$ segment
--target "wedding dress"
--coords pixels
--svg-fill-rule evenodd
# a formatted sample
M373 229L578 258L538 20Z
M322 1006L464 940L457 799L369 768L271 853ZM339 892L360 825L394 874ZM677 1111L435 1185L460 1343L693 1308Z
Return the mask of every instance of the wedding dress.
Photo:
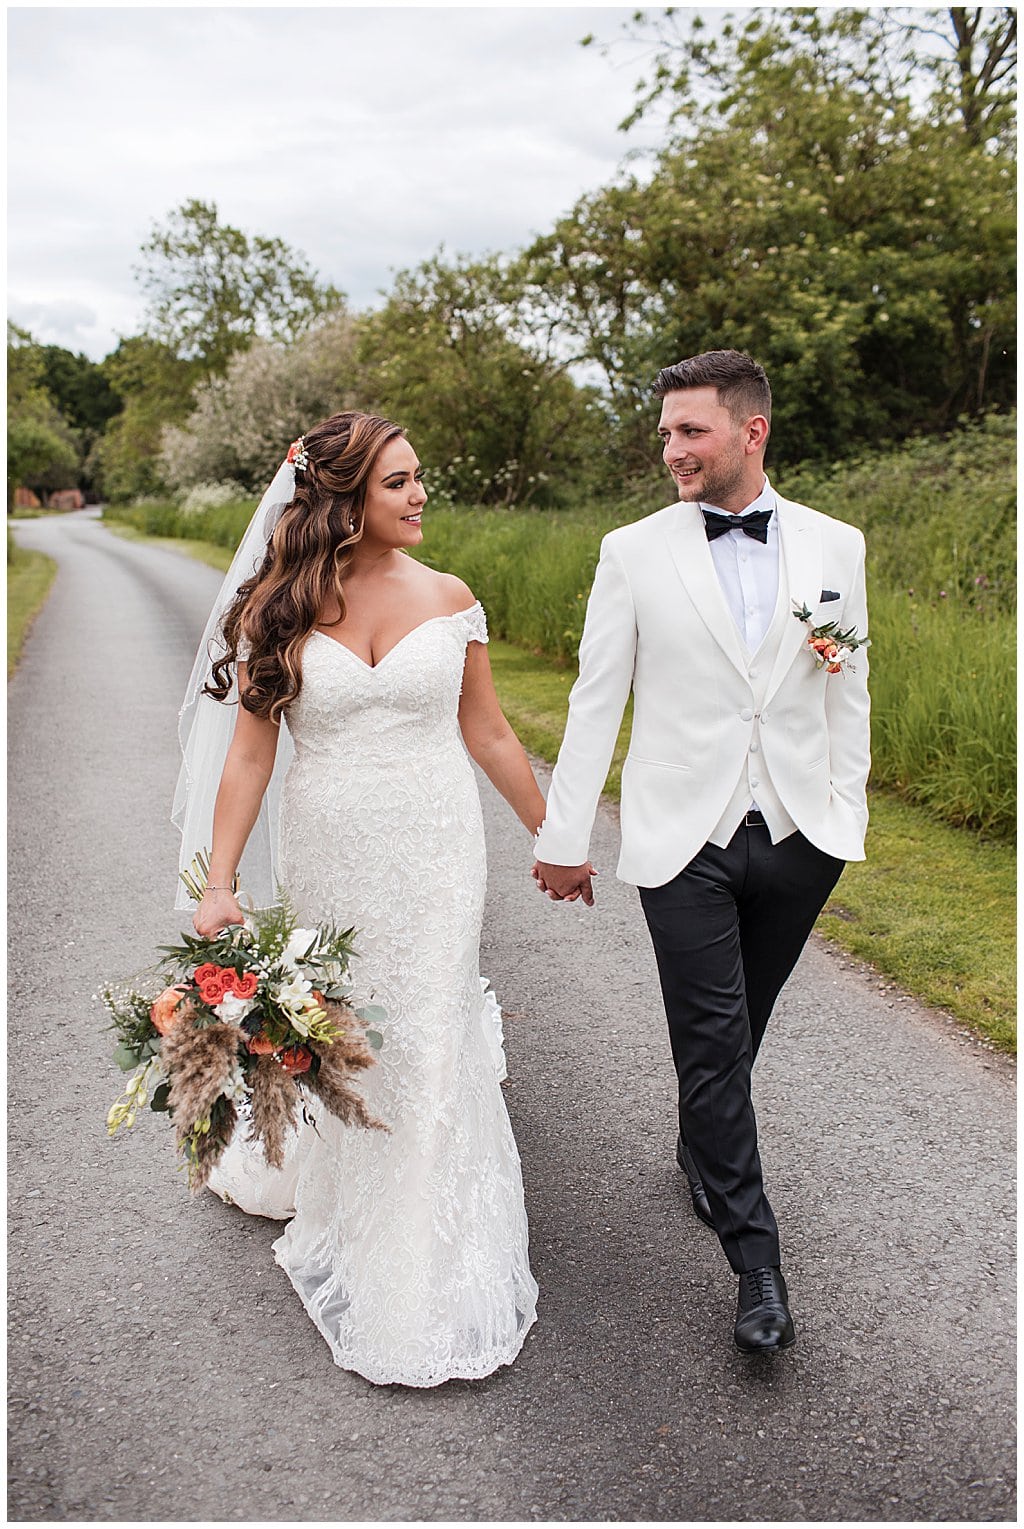
M537 1286L530 1272L520 1164L500 1086L504 1063L498 1006L479 975L478 952L486 876L482 815L474 775L458 729L457 714L467 643L487 640L485 614L479 605L419 624L373 667L323 631L312 632L303 651L303 690L286 715L296 751L280 798L281 878L302 924L332 921L358 930L351 977L360 997L385 1007L384 1046L359 1084L369 1109L390 1126L390 1133L347 1127L313 1102L314 1127L302 1122L290 1139L284 1169L271 1170L240 1129L211 1178L211 1189L251 1213L291 1220L273 1251L339 1365L376 1382L430 1387L453 1377L479 1378L514 1359L535 1319Z

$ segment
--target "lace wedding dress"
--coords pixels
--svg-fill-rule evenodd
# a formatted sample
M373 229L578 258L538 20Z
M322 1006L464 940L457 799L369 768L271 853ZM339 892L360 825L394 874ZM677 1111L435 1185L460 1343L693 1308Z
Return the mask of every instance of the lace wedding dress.
M467 642L488 640L480 604L464 612L423 622L372 667L335 639L314 631L303 650L303 690L286 717L296 747L281 799L281 877L302 923L332 920L358 931L352 977L360 998L384 1005L384 1046L359 1086L370 1110L390 1126L390 1134L347 1127L314 1103L315 1129L303 1123L292 1137L283 1170L271 1170L240 1130L212 1176L210 1188L252 1214L291 1219L273 1251L339 1364L377 1383L433 1386L453 1377L478 1378L515 1359L535 1318L537 1286L530 1272L520 1164L500 1087L504 1064L498 1007L479 975L478 950L486 877L483 825L475 779L458 730L457 714Z

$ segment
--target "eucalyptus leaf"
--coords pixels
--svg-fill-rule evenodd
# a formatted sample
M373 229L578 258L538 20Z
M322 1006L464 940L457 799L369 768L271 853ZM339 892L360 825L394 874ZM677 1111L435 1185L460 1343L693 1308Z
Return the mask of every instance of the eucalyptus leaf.
M137 1067L141 1059L139 1048L132 1047L123 1042L114 1049L114 1060L116 1064L122 1071L127 1072Z
M374 1050L380 1050L384 1043L382 1034L374 1030L367 1030L365 1033L365 1038L368 1045Z
M385 1008L376 1004L369 1004L355 1010L356 1016L368 1023L378 1023L385 1022L387 1018L387 1012Z
M168 1102L170 1090L170 1082L162 1082L154 1091L150 1104L150 1109L155 1112L169 1112Z

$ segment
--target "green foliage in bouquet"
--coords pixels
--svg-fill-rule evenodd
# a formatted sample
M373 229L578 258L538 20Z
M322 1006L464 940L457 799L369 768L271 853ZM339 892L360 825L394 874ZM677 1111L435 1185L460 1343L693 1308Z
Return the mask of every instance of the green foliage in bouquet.
M302 1088L316 1094L324 1106L344 1122L372 1129L388 1129L372 1116L351 1084L360 1071L374 1064L372 1052L383 1043L379 1032L366 1027L387 1017L378 1005L354 1009L349 974L356 930L329 923L308 928L299 926L292 906L283 892L271 908L251 912L243 924L230 926L208 938L183 932L180 943L163 947L153 978L140 989L108 987L102 995L118 1038L114 1061L132 1076L108 1114L108 1134L131 1128L144 1105L172 1116L191 1188L200 1188L235 1132L240 1109L250 1123L250 1139L258 1139L271 1166L282 1165L286 1132L295 1120ZM201 897L208 870L208 858L198 855L182 878L193 896Z

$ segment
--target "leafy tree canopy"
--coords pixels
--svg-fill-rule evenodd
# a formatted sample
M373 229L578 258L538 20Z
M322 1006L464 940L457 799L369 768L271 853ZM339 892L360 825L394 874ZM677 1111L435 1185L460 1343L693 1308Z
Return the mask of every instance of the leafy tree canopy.
M1012 402L1014 386L1014 172L1001 105L1015 49L1015 21L977 20L970 68L962 55L942 63L921 51L919 31L885 13L803 10L757 13L708 40L698 18L684 37L673 11L655 21L660 47L629 124L658 102L670 108L670 140L646 173L633 172L581 203L529 252L530 280L580 359L600 366L620 424L625 459L649 453L646 391L659 366L705 349L732 346L753 352L777 380L776 450L789 459L846 453L858 443L947 428L961 415ZM638 12L634 34L648 23ZM983 42L990 66L978 62Z
M556 502L569 480L593 463L601 448L600 411L592 391L579 389L567 374L566 361L557 357L546 313L530 302L516 267L500 258L446 260L441 253L412 271L398 274L385 308L362 319L359 353L365 398L407 427L420 457L434 473L427 486L445 489L465 502L536 504Z
M279 239L247 234L220 221L216 204L192 199L171 213L164 225L155 225L141 251L143 263L136 272L150 303L149 326L153 335L182 357L199 361L204 371L222 373L230 357L259 337L286 342L292 341L322 315L343 305L343 296L336 288L319 280L304 256Z
M7 468L8 508L13 502L14 489L22 485L42 496L53 490L74 487L79 481L82 458L79 438L63 415L47 386L43 353L27 331L8 323Z
M261 493L281 462L291 441L314 423L341 409L365 406L356 388L355 331L353 320L343 314L319 323L290 345L260 340L232 357L223 376L206 378L194 389L192 414L182 423L165 427L161 439L160 463L163 480L177 492L199 485L233 482L254 493Z
M200 363L182 359L167 345L146 335L123 338L116 349L101 362L102 376L122 405L92 449L87 463L106 496L121 500L162 491L165 486L158 459L162 431L166 425L186 419L192 407L192 390L200 375Z
M111 385L103 364L94 362L83 354L75 353L55 345L39 346L44 383L65 418L90 443L100 434L106 424L121 408L121 401Z

